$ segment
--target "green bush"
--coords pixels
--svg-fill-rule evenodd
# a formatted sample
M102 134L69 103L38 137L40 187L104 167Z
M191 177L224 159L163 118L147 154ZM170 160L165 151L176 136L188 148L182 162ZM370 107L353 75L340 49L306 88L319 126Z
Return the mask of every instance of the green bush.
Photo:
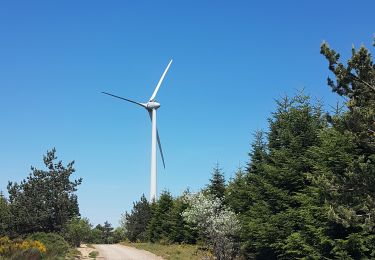
M6 237L0 237L0 259L7 259L22 260L26 259L31 260L37 260L42 259L46 252L46 248L44 244L38 240L34 240L28 239L24 240L20 238L17 238L12 240L5 236Z
M91 229L91 224L90 224L88 219L86 218L80 218L76 217L71 219L64 229L64 231L63 235L68 243L73 246L75 247L79 247L82 242L92 242L90 241Z
M28 236L28 239L33 240L37 240L41 242L45 245L46 249L46 258L56 259L60 258L64 258L67 253L69 249L69 244L65 241L63 237L55 233L50 233L38 232L32 234Z
M99 255L98 251L93 251L89 253L89 257L92 258L97 259L95 258Z
M13 260L26 260L24 259L31 260L38 260L42 259L42 255L40 251L36 248L31 248L16 252L8 259Z

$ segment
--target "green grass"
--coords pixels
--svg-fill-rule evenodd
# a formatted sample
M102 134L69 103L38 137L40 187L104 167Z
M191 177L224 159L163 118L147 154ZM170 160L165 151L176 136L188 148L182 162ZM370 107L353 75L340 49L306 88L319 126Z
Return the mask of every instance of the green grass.
M213 257L211 253L207 251L202 249L197 245L192 245L180 244L182 245L177 244L165 245L154 243L136 243L122 242L121 244L134 247L138 249L142 249L148 251L164 258L168 260L184 260L184 259L188 260L213 259Z
M89 253L89 257L92 258L96 259L96 258L99 254L99 252L97 251L93 251Z

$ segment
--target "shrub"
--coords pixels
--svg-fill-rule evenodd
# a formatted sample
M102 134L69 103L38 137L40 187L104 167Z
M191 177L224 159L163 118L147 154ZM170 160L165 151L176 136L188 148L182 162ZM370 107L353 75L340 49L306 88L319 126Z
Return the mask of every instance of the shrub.
M37 240L41 242L45 245L46 249L46 257L48 258L52 258L54 259L60 257L65 257L65 256L69 249L69 244L65 241L63 237L55 233L50 233L38 232L28 236L28 239L33 240Z
M42 256L39 250L35 248L30 248L28 249L14 252L9 259L12 260L25 260L23 259L32 260L38 260L42 259Z
M93 251L89 253L89 257L92 258L96 259L96 258L99 254L99 252L97 251Z
M44 244L39 241L35 240L25 240L23 241L17 244L17 242L12 244L12 246L15 250L14 251L20 250L24 251L30 249L36 249L41 253L43 254L46 253L46 248Z
M39 259L46 253L46 249L45 245L41 242L37 240L28 240L17 239L11 240L6 236L4 237L0 237L0 256L3 256L7 258L14 259Z
M187 223L193 224L200 234L205 237L209 245L212 249L217 259L234 259L238 252L238 236L240 229L240 224L235 213L223 205L221 199L208 195L204 195L203 193L199 193L188 198L190 206L182 214Z
M86 218L80 218L76 217L72 219L71 219L67 225L66 226L64 232L64 236L69 243L70 244L75 247L79 247L82 241L83 242L90 242L91 228L91 224L90 224L88 219Z
M6 236L2 237L0 237L0 255L6 255L10 254L11 246L12 241Z

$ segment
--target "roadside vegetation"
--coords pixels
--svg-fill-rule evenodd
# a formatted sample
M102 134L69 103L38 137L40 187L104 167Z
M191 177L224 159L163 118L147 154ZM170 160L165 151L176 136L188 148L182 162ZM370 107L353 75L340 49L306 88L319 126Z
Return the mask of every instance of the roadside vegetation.
M48 152L43 158L45 169L32 168L27 178L19 183L9 182L7 198L0 192L0 259L72 259L79 253L74 249L83 243L96 244L105 244L124 242L124 244L147 250L168 259L375 259L375 69L370 52L363 46L358 49L352 48L352 57L345 63L341 63L339 54L323 42L321 52L327 60L333 77L328 79L328 84L332 91L343 98L343 103L337 105L333 111L324 111L324 106L303 93L299 93L293 97L283 97L276 101L276 108L268 120L268 128L254 133L254 140L250 147L248 163L238 169L233 178L225 180L223 172L218 163L213 169L209 183L195 194L188 191L174 197L167 191L163 191L156 202L148 202L144 195L134 203L131 211L123 214L119 227L115 229L107 221L94 227L87 218L80 216L76 192L83 179L70 180L74 172L74 161L66 165L57 160L55 148ZM96 252L90 256L96 258Z
M198 260L205 259L209 260L214 258L210 251L203 247L197 245L183 244L170 244L166 245L157 243L138 243L122 242L123 245L128 246L135 247L135 248L148 251L164 258L168 260L185 259Z
M89 253L89 257L95 259L97 259L95 258L99 255L98 251L93 251Z
M42 170L31 166L31 172L27 178L19 183L8 182L8 199L0 192L0 259L73 259L80 253L75 249L82 243L117 243L124 239L124 232L120 229L113 229L110 223L106 222L102 225L92 226L88 219L80 216L76 194L77 188L81 183L83 179L70 180L71 176L75 171L73 161L64 166L62 162L57 160L56 150L52 149L42 158L46 169Z
M79 211L76 193L77 188L81 183L83 179L70 180L71 175L75 172L74 166L74 162L70 162L65 167L61 161L57 161L56 150L52 149L42 158L46 169L38 169L31 166L31 172L27 178L19 183L9 182L7 187L9 198L6 198L1 192L0 197L0 256L6 259L64 259L67 257L73 257L77 253L70 242L66 237L65 228L72 218L79 216Z

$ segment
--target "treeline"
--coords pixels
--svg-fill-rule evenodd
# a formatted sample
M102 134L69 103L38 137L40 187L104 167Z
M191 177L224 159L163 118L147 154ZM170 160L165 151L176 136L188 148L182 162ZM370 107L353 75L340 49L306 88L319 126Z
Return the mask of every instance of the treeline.
M79 247L81 243L98 244L111 244L118 243L126 239L124 230L120 227L114 229L111 224L106 220L103 225L99 224L94 227L90 222L88 218L75 217L67 223L61 233L64 238L74 247Z
M130 241L145 241L167 243L201 243L207 245L218 259L232 259L236 257L249 259L375 259L375 69L370 52L363 46L358 49L353 48L351 57L345 64L340 61L340 56L325 43L321 47L321 52L329 62L329 69L334 75L334 79L328 78L328 86L346 101L341 105L337 105L333 112L326 113L319 102L312 102L309 97L301 93L292 98L286 97L277 101L277 107L270 118L268 130L257 132L249 154L250 158L246 167L239 169L234 177L227 184L219 167L215 167L210 183L201 191L196 194L186 193L174 198L167 192L163 192L157 202L149 204L144 196L134 206L131 212L125 214L123 218L127 236Z
M140 201L135 202L130 213L126 213L123 215L121 223L125 230L127 239L131 242L143 242L147 241L165 243L196 243L198 238L196 233L183 219L182 214L188 205L183 196L175 198L174 199L169 192L165 191L161 193L158 201L150 204L143 194Z
M125 231L126 238L131 242L148 242L166 244L176 243L185 244L200 244L203 249L211 249L214 254L220 259L229 257L234 257L238 251L239 222L236 215L224 203L223 198L225 190L225 180L223 175L218 166L213 171L212 178L209 185L201 192L197 194L193 194L187 191L180 196L174 198L168 191L163 191L156 202L149 203L143 194L140 200L134 203L133 208L130 213L125 213L122 218L121 225Z

